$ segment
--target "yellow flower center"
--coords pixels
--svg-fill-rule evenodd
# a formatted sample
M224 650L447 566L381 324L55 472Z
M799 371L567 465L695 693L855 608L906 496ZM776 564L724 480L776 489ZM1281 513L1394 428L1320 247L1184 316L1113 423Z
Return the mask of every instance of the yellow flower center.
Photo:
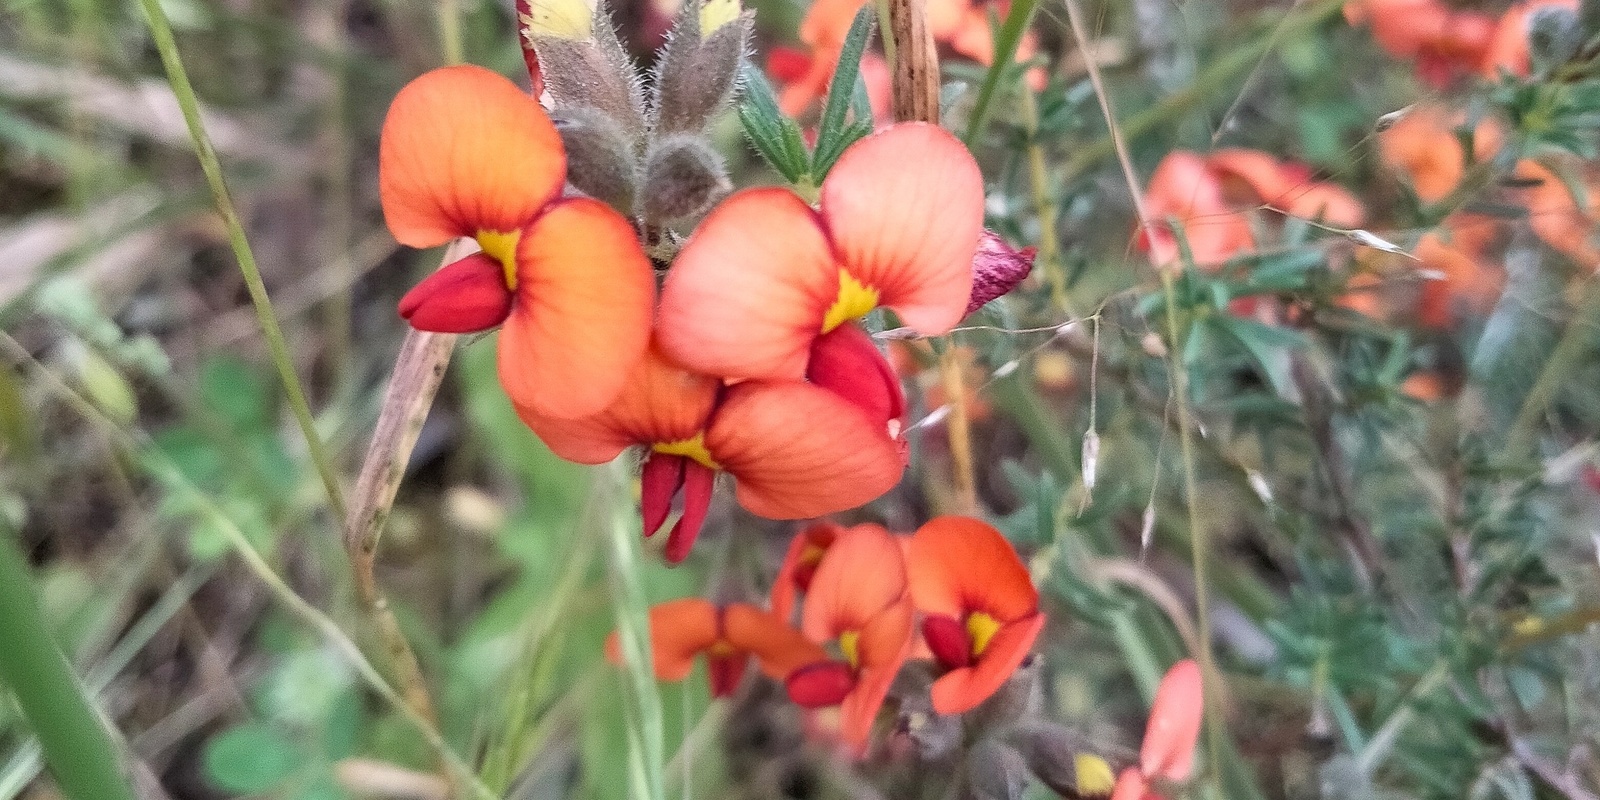
M1079 795L1086 798L1093 797L1102 797L1110 795L1114 787L1115 781L1114 773L1108 763L1101 757L1090 754L1080 754L1075 757L1075 787Z
M1001 627L1001 623L992 616L984 612L975 612L967 616L966 623L966 628L972 644L972 653L974 657L981 656L996 633Z
M712 470L721 470L720 466L712 457L704 442L704 433L700 432L689 438L670 442L659 442L652 445L653 450L662 454L679 456L688 458Z
M836 300L826 312L822 329L823 333L831 332L845 322L861 317L876 308L880 295L878 290L862 283L842 268L839 274L839 290Z
M720 28L737 20L742 10L739 0L710 0L701 7L700 16L700 31L702 38L707 37Z
M502 232L494 231L479 231L475 238L485 254L499 261L502 266L507 287L513 291L517 288L516 252L521 231Z
M839 635L839 643L840 649L846 660L852 668L859 668L859 655L858 648L860 635L858 631L845 631Z
M725 658L737 655L739 651L731 643L724 639L719 639L710 646L707 651L708 656L714 658Z

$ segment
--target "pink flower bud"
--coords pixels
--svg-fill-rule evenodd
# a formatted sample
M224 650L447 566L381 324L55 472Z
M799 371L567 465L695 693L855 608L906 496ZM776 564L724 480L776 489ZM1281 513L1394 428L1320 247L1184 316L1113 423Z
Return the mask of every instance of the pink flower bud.
M1037 248L1031 247L1014 249L992 230L984 229L980 235L979 244L972 263L973 275L972 291L967 308L969 314L1008 292L1023 281L1031 273Z

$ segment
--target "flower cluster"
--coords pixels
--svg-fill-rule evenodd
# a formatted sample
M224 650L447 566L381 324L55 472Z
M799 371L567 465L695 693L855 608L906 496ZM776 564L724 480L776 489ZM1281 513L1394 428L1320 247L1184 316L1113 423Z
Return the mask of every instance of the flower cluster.
M655 606L650 617L656 677L669 682L686 678L693 655L706 654L714 696L732 694L749 656L755 656L767 675L783 681L794 703L806 709L838 708L838 735L857 750L867 743L877 715L908 658L921 661L937 674L929 689L933 711L944 716L972 711L998 692L1022 665L1045 622L1030 574L1010 544L996 529L972 517L936 517L909 536L897 536L875 523L845 528L825 521L805 528L792 541L772 589L768 612L740 602L717 608L699 600L679 600Z
M1554 12L1571 17L1578 7L1577 0L1540 0L1515 4L1498 17L1480 11L1454 8L1437 0L1348 0L1343 8L1346 19L1352 24L1368 24L1378 45L1397 58L1414 62L1418 78L1434 89L1444 88L1467 76L1480 75L1491 80L1503 73L1525 77L1533 70L1529 46L1530 29L1535 25L1549 26L1559 39L1565 30L1576 26L1538 20Z
M700 137L706 118L727 99L749 18L706 6L687 11L663 57L648 108L631 77L611 70L609 28L596 19L578 25L528 18L524 27L541 54L542 78L557 103L558 126L535 100L501 76L471 65L439 69L417 78L397 95L382 132L381 189L386 220L400 242L422 248L473 237L481 250L429 276L401 300L401 314L418 330L459 333L501 328L498 357L500 381L524 422L564 459L597 465L637 446L643 452L642 501L646 535L663 528L680 494L683 513L669 534L666 555L673 562L687 556L709 507L717 472L731 476L739 502L754 514L776 519L812 518L862 505L892 489L904 469L906 405L897 376L857 320L881 307L924 336L943 334L965 316L974 297L974 260L982 231L983 183L977 165L959 140L936 126L911 122L882 129L849 146L821 184L816 207L789 188L749 188L710 205L722 169ZM667 224L704 215L676 252L663 256ZM997 291L991 268L976 288L986 302L1027 274L1025 266ZM658 203L688 186L691 200ZM586 80L573 64L598 67ZM658 266L666 267L658 305Z

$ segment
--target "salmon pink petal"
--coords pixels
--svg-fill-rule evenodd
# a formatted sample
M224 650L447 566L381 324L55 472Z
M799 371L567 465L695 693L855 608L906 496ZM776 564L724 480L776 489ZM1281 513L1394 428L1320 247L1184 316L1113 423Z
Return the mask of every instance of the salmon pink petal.
M777 615L743 603L732 603L723 610L724 636L730 644L755 656L765 674L774 678L782 679L801 666L828 658L826 652L819 646L806 638Z
M565 158L557 131L539 104L504 77L478 66L463 65L436 69L418 77L401 90L391 105L381 133L379 191L386 222L397 240L412 247L431 247L484 230L505 233L522 230L560 190L565 177Z
M663 681L683 680L692 670L694 656L712 646L718 639L718 611L710 602L699 598L686 598L655 605L649 613L655 677ZM607 642L607 656L614 663L623 663L617 633L612 633Z
M962 713L976 707L993 695L1011 676L1027 657L1045 621L1043 614L1035 614L1004 625L993 635L983 653L972 666L954 670L938 678L930 689L934 708L940 714Z
M822 213L843 267L857 280L878 292L878 304L892 308L908 326L926 335L944 334L964 316L972 285L972 262L982 227L984 204L983 179L976 163L961 141L942 129L928 123L901 123L870 135L846 149L820 188Z
M1140 753L1140 767L1146 777L1182 783L1190 777L1203 714L1202 680L1198 665L1190 658L1176 663L1163 678L1156 691Z
M863 524L849 529L825 553L806 596L802 611L802 630L812 641L825 642L836 638L844 631L860 631L887 608L901 600L906 592L905 569L900 547L895 537L879 525Z
M911 539L908 554L908 571L911 596L916 607L925 614L940 614L963 620L968 613L982 611L1004 624L1037 612L1038 595L1027 569L1005 537L990 525L969 517L945 516L931 520L920 528Z
M1134 767L1128 767L1120 774L1113 789L1110 800L1160 800L1159 796L1153 793L1148 782Z
M738 502L752 513L772 519L798 519L821 516L860 506L883 495L898 483L903 467L898 447L880 424L874 422L849 402L824 389L802 383L751 381L730 387L712 419L705 441L712 458L735 478Z
M667 561L672 564L680 563L688 554L696 541L709 509L715 482L716 471L690 459L683 459L683 482L684 506L682 515L669 533L664 555Z
M908 600L902 598L877 615L860 633L858 648L860 663L856 688L841 702L841 738L859 748L867 741L875 718L911 647L913 611Z
M676 258L663 287L657 337L667 356L698 372L730 378L800 378L804 372L811 342L819 331L827 308L838 294L838 268L815 213L797 195L785 189L766 188L741 191L719 205L700 223Z
M616 399L646 351L649 340L654 292L654 274L629 222L607 206L593 199L577 198L554 203L521 236L517 248L518 282L516 304L502 331L498 350L500 380L514 402L541 416L566 419L599 413Z
M576 419L559 419L538 414L522 404L513 402L519 417L555 454L566 460L582 464L602 464L613 460L628 447L638 443L629 432L618 429L611 419L598 415Z
M439 269L406 293L399 302L399 314L417 330L441 333L471 333L488 330L501 324L511 311L513 295L506 287L502 266L498 261L480 251Z

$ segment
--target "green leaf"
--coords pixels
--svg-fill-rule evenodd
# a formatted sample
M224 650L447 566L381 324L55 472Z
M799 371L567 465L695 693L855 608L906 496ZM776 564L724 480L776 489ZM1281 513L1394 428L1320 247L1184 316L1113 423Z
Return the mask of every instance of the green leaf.
M738 108L738 115L746 135L755 150L775 169L792 183L798 183L808 175L809 157L798 127L793 121L781 113L772 87L759 69L747 64L743 72L743 99Z
M845 148L859 136L851 137L860 130L861 116L857 116L855 125L847 125L846 118L851 107L858 83L860 62L874 27L875 8L874 4L864 4L858 11L846 36L829 88L818 130L815 158L811 166L811 173L814 181L820 182ZM870 114L865 119L870 125Z
M241 360L230 357L215 357L207 360L201 365L199 378L201 397L206 406L241 430L257 430L269 427L271 388L263 375Z
M207 744L203 758L207 777L221 789L240 794L260 794L280 785L296 772L304 758L287 735L280 730L267 724L251 722L227 730L212 738Z

